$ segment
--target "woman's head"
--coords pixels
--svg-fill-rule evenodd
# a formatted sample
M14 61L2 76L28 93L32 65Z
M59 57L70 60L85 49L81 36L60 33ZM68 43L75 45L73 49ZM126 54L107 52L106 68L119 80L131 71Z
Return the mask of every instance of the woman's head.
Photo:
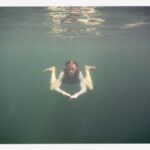
M72 60L68 60L65 65L66 67L66 69L70 76L71 75L72 77L72 74L73 76L76 71L78 67L78 65L76 61Z

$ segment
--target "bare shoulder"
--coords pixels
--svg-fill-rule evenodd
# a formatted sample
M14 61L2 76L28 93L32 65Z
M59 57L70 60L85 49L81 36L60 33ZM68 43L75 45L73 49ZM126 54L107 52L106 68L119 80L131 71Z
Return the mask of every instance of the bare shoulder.
M82 79L83 75L81 71L79 73L79 77L81 77Z
M62 79L64 76L64 71L61 71L59 75L59 79Z

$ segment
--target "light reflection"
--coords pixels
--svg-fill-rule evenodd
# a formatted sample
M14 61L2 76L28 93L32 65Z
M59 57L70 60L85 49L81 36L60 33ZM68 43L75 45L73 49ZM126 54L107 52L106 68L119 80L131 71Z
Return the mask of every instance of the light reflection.
M97 29L100 25L104 23L105 21L101 16L100 12L99 12L93 7L48 7L48 13L50 17L50 21L49 23L50 29L50 33L52 33L56 35L67 35L72 37L74 35L78 34L91 33L96 35L100 35L99 31Z
M137 21L137 22L125 24L121 27L119 28L128 29L140 27L143 25L148 24L147 22L141 21Z

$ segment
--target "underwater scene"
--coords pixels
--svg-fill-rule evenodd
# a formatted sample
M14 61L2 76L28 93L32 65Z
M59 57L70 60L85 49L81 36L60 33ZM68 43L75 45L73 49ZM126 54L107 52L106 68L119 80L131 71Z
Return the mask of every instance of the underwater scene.
M150 41L150 7L0 7L0 109L0 143L18 143L16 144L39 143L150 143ZM43 70L52 66L56 66L56 76L58 77L60 73L64 68L66 62L71 59L75 60L84 76L85 72L84 66L89 65L95 66L97 68L91 71L91 76L93 84L93 90L89 90L85 93L76 99L70 99L54 91L50 91L50 83L51 73L44 73ZM72 94L80 89L79 85L62 84L62 88L67 90Z

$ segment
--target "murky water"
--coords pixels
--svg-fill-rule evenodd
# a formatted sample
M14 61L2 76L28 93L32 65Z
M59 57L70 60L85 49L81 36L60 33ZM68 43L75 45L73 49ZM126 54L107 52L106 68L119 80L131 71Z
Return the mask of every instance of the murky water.
M146 143L150 142L150 119L149 115L150 97L149 91L150 89L150 71L149 67L150 53L150 7L109 7L63 7L23 8L19 8L0 8L0 82L0 143ZM66 98L54 92L49 92L49 86L50 74L41 72L46 68L55 65L57 68L57 76L68 59L75 59L84 73L84 64L96 65L97 69L92 71L92 75L94 86L94 90L88 92L74 101L70 101ZM70 90L75 90L75 87L69 86Z

